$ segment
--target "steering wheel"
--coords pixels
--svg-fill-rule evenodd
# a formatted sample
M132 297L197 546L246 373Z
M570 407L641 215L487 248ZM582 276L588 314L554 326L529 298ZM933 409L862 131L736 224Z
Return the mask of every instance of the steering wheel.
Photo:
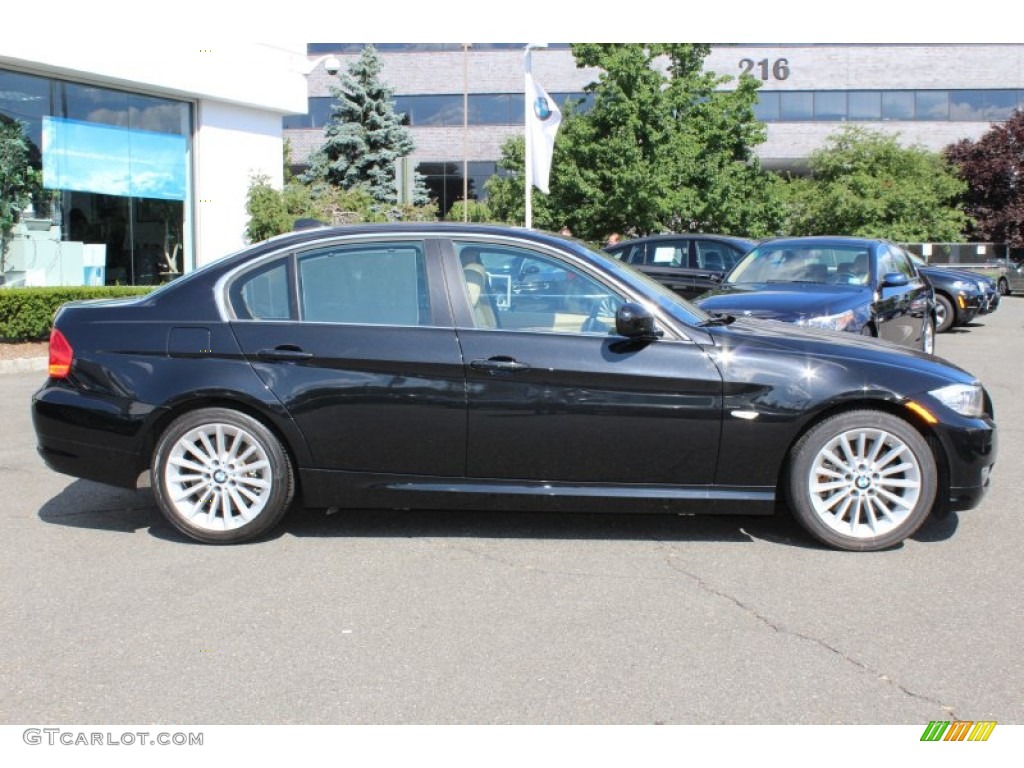
M840 272L835 275L835 284L858 284L861 282L861 278L854 273L843 271L845 272Z

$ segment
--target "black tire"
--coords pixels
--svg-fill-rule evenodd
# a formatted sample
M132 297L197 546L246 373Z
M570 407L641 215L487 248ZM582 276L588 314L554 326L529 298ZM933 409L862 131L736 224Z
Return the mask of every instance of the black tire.
M943 294L935 293L935 299L936 333L944 333L948 331L956 324L957 316L956 310L951 300Z
M877 336L874 328L872 324L868 323L861 327L860 335L865 337L874 338Z
M155 449L151 470L153 491L161 511L171 524L190 537L206 543L233 544L251 540L267 532L279 522L290 506L295 491L294 472L289 456L276 436L262 423L249 415L227 408L206 408L185 414L174 421L162 434Z
M1004 278L1000 278L997 284L998 291L1001 296L1005 296L1010 295L1011 292L1009 288L1008 281Z
M834 548L850 551L874 551L894 546L914 533L924 523L936 499L937 473L935 458L926 440L910 423L888 413L872 410L859 410L843 413L826 419L813 427L794 446L785 483L788 504L795 518L812 537Z

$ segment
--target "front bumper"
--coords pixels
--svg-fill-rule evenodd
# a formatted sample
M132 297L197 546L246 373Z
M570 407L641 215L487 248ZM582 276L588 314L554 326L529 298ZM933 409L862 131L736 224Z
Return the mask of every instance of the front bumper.
M998 452L997 428L991 419L965 419L958 423L940 423L934 428L946 454L949 488L946 508L951 511L962 511L978 506L988 491Z

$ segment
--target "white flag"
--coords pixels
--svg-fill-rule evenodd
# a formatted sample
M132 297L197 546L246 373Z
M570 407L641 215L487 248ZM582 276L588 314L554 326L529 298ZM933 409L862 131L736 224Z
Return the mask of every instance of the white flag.
M530 152L527 161L531 167L533 184L544 193L549 193L549 178L555 137L563 115L558 107L542 87L533 80L532 74L526 72L525 105L527 140Z

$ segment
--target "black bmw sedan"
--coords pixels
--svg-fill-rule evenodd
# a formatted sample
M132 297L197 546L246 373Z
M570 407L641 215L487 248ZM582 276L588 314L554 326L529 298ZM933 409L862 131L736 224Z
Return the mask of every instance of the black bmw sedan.
M32 401L39 453L54 471L133 488L147 472L160 510L179 531L206 543L236 543L264 535L299 501L309 507L769 514L784 502L813 538L845 550L889 548L913 533L933 510L974 508L985 494L998 448L991 400L975 376L936 358L853 336L753 319L711 316L624 264L561 238L528 230L470 225L413 224L307 230L266 241L204 267L141 298L67 304L56 314L50 345L49 376ZM565 287L537 298L515 292L508 277L513 271Z
M720 286L697 298L696 303L705 310L714 313L765 318L876 337L904 346L929 352L934 352L935 316L932 290L903 249L887 241L847 237L808 237L771 240L754 248L726 275Z

